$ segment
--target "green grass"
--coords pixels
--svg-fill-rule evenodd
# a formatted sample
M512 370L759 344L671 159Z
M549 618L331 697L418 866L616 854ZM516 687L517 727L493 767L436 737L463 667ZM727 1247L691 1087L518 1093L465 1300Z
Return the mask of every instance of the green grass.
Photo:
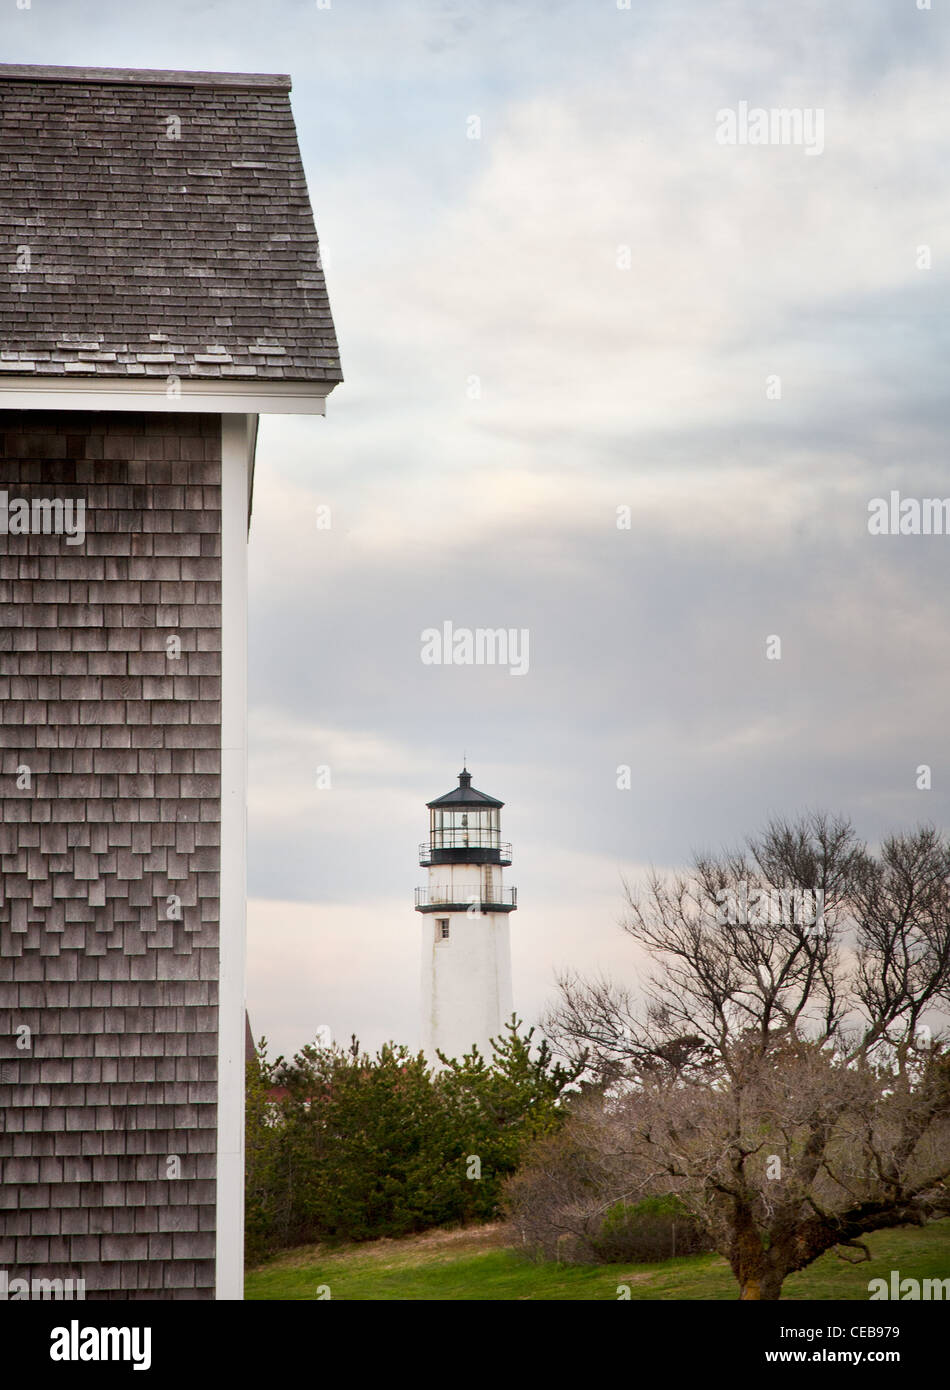
M563 1300L570 1301L617 1300L619 1284L628 1284L632 1300L728 1300L737 1298L737 1286L725 1261L717 1255L690 1256L648 1265L574 1266L531 1262L505 1247L506 1232L499 1225L453 1231L435 1231L401 1240L383 1240L331 1250L313 1246L288 1252L247 1273L245 1297L249 1300L317 1300L319 1286L329 1286L331 1299L360 1301L407 1300ZM783 1299L867 1301L869 1280L899 1269L902 1278L950 1278L950 1223L949 1219L923 1228L896 1228L877 1232L866 1240L873 1260L852 1266L829 1253L785 1282Z

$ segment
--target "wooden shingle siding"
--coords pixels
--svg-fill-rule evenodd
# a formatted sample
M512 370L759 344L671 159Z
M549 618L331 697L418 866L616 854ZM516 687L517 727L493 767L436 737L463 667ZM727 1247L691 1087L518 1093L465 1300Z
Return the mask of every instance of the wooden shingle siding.
M85 1278L87 1298L212 1298L214 1289L220 774L221 421L216 415L0 412L0 489L17 498L82 498L86 503L84 544L69 545L63 535L0 535L0 1265L11 1278ZM180 921L168 916L169 896L180 899ZM18 1047L18 1029L30 1029L30 1048ZM180 639L180 658L169 656L169 637ZM169 1178L174 1155L182 1176Z

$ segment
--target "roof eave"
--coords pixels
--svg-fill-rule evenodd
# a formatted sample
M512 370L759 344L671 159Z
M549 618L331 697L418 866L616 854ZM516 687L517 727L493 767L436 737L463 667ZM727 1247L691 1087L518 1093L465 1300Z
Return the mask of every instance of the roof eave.
M433 801L426 804L429 809L449 805L478 805L499 808L504 806L504 802L473 789L457 789Z
M167 378L155 376L133 379L98 376L32 376L9 373L0 378L0 410L104 410L181 413L325 414L325 400L337 384L337 380L298 381L256 379L182 378L170 392Z

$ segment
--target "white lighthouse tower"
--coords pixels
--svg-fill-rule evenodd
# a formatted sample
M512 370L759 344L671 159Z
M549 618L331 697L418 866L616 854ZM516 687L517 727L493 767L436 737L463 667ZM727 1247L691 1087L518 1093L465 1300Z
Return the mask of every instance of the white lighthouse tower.
M430 814L429 840L420 846L420 863L428 868L428 887L416 889L416 909L422 920L422 981L423 1047L428 1059L437 1064L437 1049L450 1058L460 1058L476 1045L484 1057L491 1058L490 1038L500 1036L513 1011L511 979L509 914L517 907L517 890L502 886L503 867L511 864L511 845L501 841L500 811L504 803L473 788L471 774L463 767L457 788L427 804Z

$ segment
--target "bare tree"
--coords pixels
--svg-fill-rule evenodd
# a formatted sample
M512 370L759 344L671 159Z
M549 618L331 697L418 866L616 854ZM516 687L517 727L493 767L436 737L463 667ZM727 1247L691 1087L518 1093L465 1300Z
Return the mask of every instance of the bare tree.
M586 1049L600 1079L613 1085L613 1121L620 1121L631 1185L674 1192L704 1225L732 1266L743 1299L778 1299L784 1278L832 1248L845 1258L870 1258L860 1238L873 1230L950 1214L950 1049L941 1011L950 1000L950 846L932 827L892 838L874 855L857 841L848 822L816 813L794 824L776 820L741 853L698 858L691 872L668 879L653 875L643 900L628 888L624 928L658 965L639 1001L607 982L565 977L545 1029L569 1055Z

